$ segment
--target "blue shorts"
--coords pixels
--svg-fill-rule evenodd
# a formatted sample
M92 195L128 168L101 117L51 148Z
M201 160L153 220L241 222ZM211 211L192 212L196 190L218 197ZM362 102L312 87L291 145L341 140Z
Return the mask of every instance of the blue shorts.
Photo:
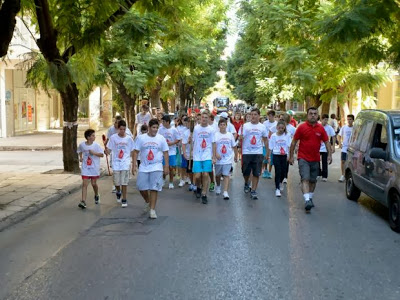
M347 152L341 152L341 161L346 161L347 159Z
M169 158L169 167L176 167L176 155L170 155ZM163 165L165 165L165 162L163 158Z
M186 159L182 154L182 157L181 168L186 169L188 165L188 160L186 160Z
M193 161L193 165L192 172L195 173L200 173L205 172L207 173L212 172L212 160L208 160L204 161Z

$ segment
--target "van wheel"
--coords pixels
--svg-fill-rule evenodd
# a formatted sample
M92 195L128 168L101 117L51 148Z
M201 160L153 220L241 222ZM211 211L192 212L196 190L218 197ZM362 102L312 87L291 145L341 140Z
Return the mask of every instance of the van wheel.
M346 189L346 195L349 200L357 201L360 196L361 192L354 184L354 181L351 172L347 172L346 175L346 185L345 183Z
M389 196L389 222L391 229L397 232L400 232L400 196L396 191Z

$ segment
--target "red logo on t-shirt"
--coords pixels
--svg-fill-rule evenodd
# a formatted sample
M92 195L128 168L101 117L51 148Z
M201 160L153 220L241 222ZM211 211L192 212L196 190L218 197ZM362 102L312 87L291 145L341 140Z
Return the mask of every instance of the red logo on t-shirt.
M90 156L89 156L86 163L87 163L88 166L91 166L92 164L92 160Z
M123 150L121 149L119 153L118 158L121 159L123 158L124 154Z
M281 155L285 155L286 153L283 147L281 145L280 149L280 153Z
M154 159L154 155L151 149L150 150L148 154L147 159L147 160L152 161Z
M226 154L227 152L226 146L224 145L223 144L221 151L222 154Z
M256 138L253 134L252 140L251 138L251 143L252 145L256 145Z
M203 137L202 145L201 143L201 148L203 148L203 149L207 147L207 144L205 139Z

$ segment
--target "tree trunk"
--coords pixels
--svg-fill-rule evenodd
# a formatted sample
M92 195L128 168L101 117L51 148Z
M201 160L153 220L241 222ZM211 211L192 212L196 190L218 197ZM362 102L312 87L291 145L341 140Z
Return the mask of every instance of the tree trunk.
M322 104L321 115L324 114L329 114L330 106L330 102L323 102Z
M63 106L64 123L63 132L63 138L62 143L63 155L64 171L78 173L80 172L79 165L79 160L77 152L77 126L78 128L77 119L78 106L79 102L78 99L79 95L79 91L74 83L66 87L65 91L59 91L62 100Z
M162 86L162 81L163 83L164 78L160 77L158 77L156 87L151 90L150 93L150 104L152 108L160 107L160 94Z
M135 113L136 95L132 97L128 94L127 90L123 84L123 83L114 80L113 82L115 83L118 91L124 103L124 112L125 118L128 128L132 130L134 129L135 121L135 117L136 117Z
M165 101L161 99L161 103L164 113L169 113L168 102L169 101Z
M14 30L16 23L16 16L20 10L21 6L20 0L4 0L4 2L1 6L0 11L0 57L7 55L9 45L12 39Z

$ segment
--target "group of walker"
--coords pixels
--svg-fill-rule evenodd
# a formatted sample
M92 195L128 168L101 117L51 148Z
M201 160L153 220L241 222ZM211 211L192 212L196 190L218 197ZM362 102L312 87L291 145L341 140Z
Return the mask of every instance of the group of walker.
M85 132L86 142L82 142L77 149L82 163L82 200L79 204L80 209L86 208L87 185L91 182L95 195L95 205L100 202L97 183L100 173L100 159L105 154L110 156L117 201L127 208L127 190L131 172L136 175L136 185L145 202L145 210L153 220L157 217L155 210L158 192L162 191L166 179L169 174L168 188L173 189L176 168L180 176L179 188L189 183L189 188L203 204L208 204L208 193L214 190L214 183L217 183L215 190L217 195L223 194L223 199L229 200L229 182L233 169L233 163L237 163L241 152L241 168L244 179L244 192L249 194L254 201L258 199L257 188L260 176L271 178L272 165L275 170L275 195L280 198L288 177L289 164L293 164L296 151L306 212L314 206L313 199L317 180L320 175L325 182L328 178L327 165L332 162L332 153L335 149L334 142L332 148L329 138L335 136L335 132L327 122L329 118L324 114L319 124L318 110L312 107L307 110L307 120L296 128L289 113L276 116L274 111L268 111L266 122L260 123L260 110L255 108L242 120L240 113L230 120L227 113L222 113L217 122L207 109L193 116L183 115L172 127L170 115L160 115L156 118L152 118L148 106L144 105L141 112L136 117L136 124L132 134L127 127L126 122L117 115L114 125L108 130L104 151L95 141L95 132L91 128ZM349 143L352 122L339 135L344 149ZM322 171L319 165L322 157ZM342 161L346 157L342 153ZM224 184L221 190L221 180Z

